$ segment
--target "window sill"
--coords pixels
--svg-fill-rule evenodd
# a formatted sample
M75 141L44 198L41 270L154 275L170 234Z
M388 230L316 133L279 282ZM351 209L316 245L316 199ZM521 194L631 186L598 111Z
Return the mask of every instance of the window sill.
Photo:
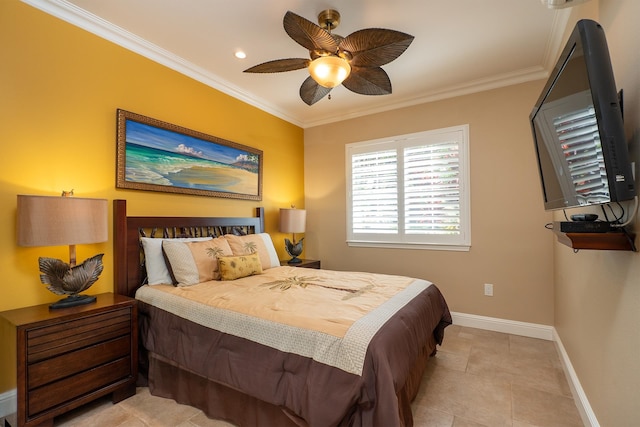
M455 251L462 252L466 252L470 251L471 245L469 244L451 245L439 244L415 243L404 243L382 242L360 241L347 241L348 247L362 247L377 248L400 249L423 250Z

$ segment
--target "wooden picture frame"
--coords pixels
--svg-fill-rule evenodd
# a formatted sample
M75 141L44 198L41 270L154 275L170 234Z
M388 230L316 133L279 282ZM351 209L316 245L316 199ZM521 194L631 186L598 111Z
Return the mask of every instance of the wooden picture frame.
M257 149L124 110L117 109L117 143L116 188L132 189L249 200L262 200L263 151Z

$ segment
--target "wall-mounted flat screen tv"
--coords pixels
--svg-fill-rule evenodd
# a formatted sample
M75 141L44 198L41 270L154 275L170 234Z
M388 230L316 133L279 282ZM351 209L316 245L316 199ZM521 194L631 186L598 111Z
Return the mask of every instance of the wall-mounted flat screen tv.
M615 83L607 44L603 28L593 20L581 20L577 24L530 115L530 121L535 144L546 210L602 204L633 199L636 193L623 122L620 99Z

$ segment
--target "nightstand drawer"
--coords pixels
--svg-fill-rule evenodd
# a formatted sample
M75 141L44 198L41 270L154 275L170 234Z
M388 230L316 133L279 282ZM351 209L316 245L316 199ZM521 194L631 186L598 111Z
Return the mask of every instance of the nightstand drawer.
M33 390L28 392L28 416L31 417L35 416L41 412L66 402L123 379L129 377L131 372L131 360L129 356L87 371Z
M130 333L131 329L131 309L127 307L113 312L90 316L27 331L27 362L32 363L82 348Z
M33 389L95 367L129 355L131 342L131 337L127 334L125 336L98 344L36 363L28 366L27 383L28 391Z

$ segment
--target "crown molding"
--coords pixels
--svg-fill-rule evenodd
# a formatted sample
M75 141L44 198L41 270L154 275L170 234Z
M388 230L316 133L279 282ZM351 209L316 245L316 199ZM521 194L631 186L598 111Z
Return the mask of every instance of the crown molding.
M84 10L65 0L20 0L25 3L53 16L109 41L160 64L255 107L298 126L303 126L298 120L266 103L260 101L250 94L200 67L114 24Z
M397 109L480 92L548 77L549 71L554 66L561 47L569 16L569 10L555 10L553 29L549 37L543 60L543 65L446 88L379 107L361 109L349 114L337 114L309 121L302 121L281 110L264 100L260 99L212 73L128 31L65 0L20 0L23 2L53 16L169 68L250 105L300 127L305 128L336 122Z

